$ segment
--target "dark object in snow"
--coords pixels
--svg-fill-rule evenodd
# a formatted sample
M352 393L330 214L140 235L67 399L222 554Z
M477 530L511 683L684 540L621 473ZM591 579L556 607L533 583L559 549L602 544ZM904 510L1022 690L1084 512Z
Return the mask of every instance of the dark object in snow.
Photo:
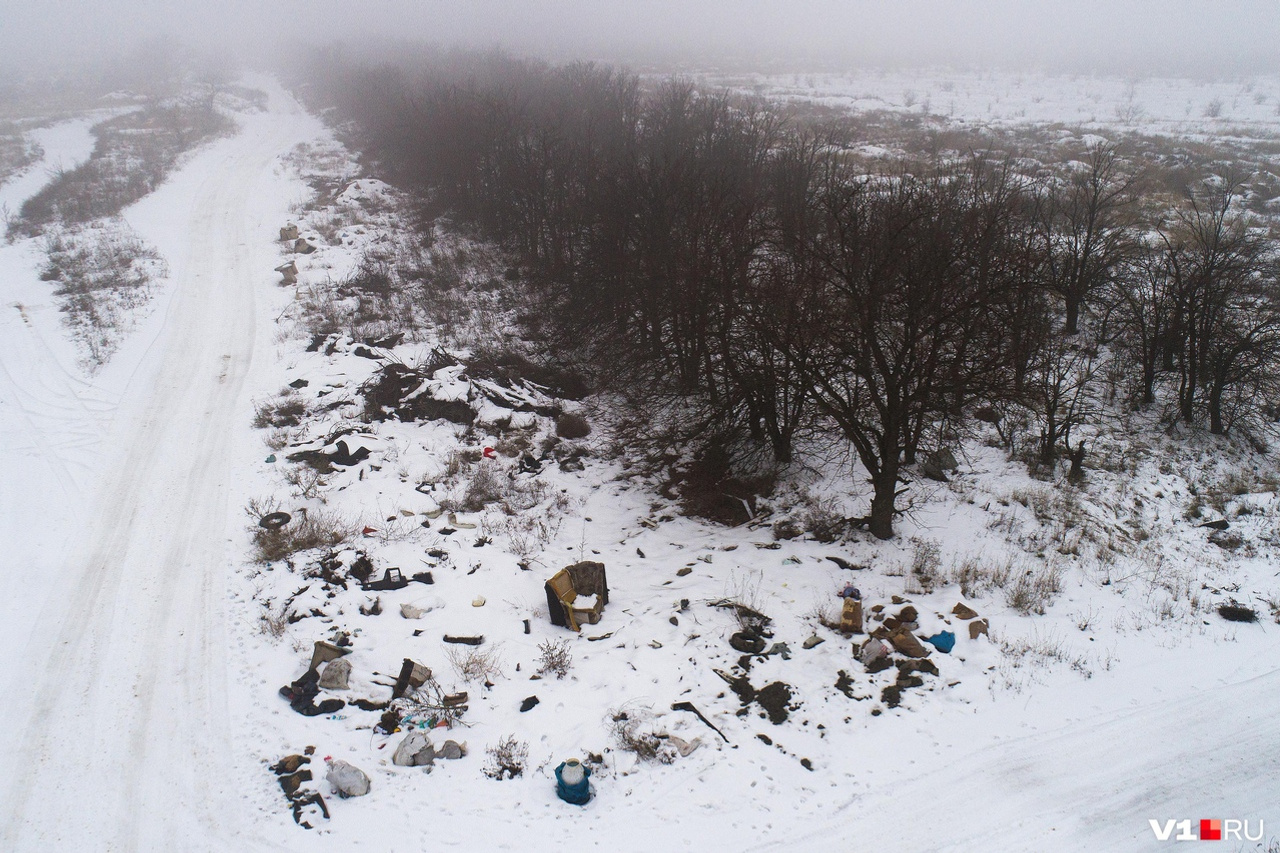
M813 771L812 763L810 759L806 757L807 758L801 758L800 762L801 766L810 771Z
M679 626L679 621L677 616L674 615L669 618L669 623L675 626Z
M317 705L314 701L319 691L318 682L319 676L315 669L311 669L298 680L287 686L280 688L279 692L290 704L292 709L305 716L314 716L333 713L345 706L345 702L337 699L324 700Z
M380 339L375 339L368 337L364 338L362 342L371 347L375 347L385 349L393 348L403 342L405 335L403 332L398 332Z
M358 557L353 561L348 571L349 575L353 577L361 583L366 583L373 573L374 567L370 559L364 553L360 553Z
M888 669L893 665L892 660L889 656L882 655L874 658L865 665L867 673L877 673Z
M302 783L313 779L313 775L309 769L302 769L290 774L279 776L278 780L282 790L286 797L292 798L299 788Z
M379 731L384 734L392 734L396 732L399 727L402 718L398 711L388 708L381 716L378 723L375 727L375 731Z
M352 353L356 356L374 360L382 360L384 357L375 353L363 346L356 346Z
M788 714L788 704L792 697L791 687L782 681L776 681L756 692L755 700L765 711L771 723L778 725L786 721Z
M523 622L524 634L529 635L531 632L531 627L529 619L524 619Z
M542 463L540 462L530 454L526 452L521 455L518 468L519 473L531 473L536 474L541 472L542 468Z
M316 247L311 244L303 237L299 237L294 241L293 252L304 254L309 254L316 251Z
M580 631L582 621L597 625L602 610L609 600L606 570L603 562L583 561L567 567L558 572L544 584L550 619L553 625ZM596 596L595 606L589 608L574 608L578 596Z
M291 521L291 515L284 512L273 512L265 515L260 518L258 523L259 527L270 530L280 529Z
M784 642L776 642L765 654L765 656L780 654L784 660L790 660L790 650L788 645Z
M961 620L969 620L977 617L978 613L971 608L962 603L957 603L951 612Z
M1229 520L1224 519L1221 519L1212 521L1199 525L1200 528L1206 528L1219 531L1224 531L1230 528Z
M401 589L408 585L408 581L405 580L399 568L395 567L390 567L385 570L383 578L375 582L362 584L362 589L366 591L389 591Z
M856 698L852 692L853 682L851 678L844 669L838 671L838 677L835 684L835 688L849 698L854 699Z
M405 657L402 663L402 667L393 690L393 698L397 699L404 695L411 688L415 689L423 685L431 678L432 674L430 669Z
M1223 619L1234 622L1253 623L1257 621L1257 612L1252 608L1242 605L1233 599L1227 602L1218 605L1217 611Z
M836 564L839 568L847 570L863 570L869 568L867 565L855 565L842 558L834 556L827 556L826 559Z
M295 389L300 389L309 386L309 381L303 378L299 378L287 384L289 387Z
M773 741L769 736L762 733L757 734L757 738L764 743L769 746L773 745Z
M328 339L328 335L322 333L318 333L313 335L306 349L306 352L317 352L323 343Z
M811 649L824 642L824 639L814 634L804 641L803 646L806 650Z
M360 605L358 609L361 615L370 616L380 615L382 612L381 597L377 596L371 605Z
M647 556L645 554L640 548L636 548L636 552L639 557L643 559Z
M765 645L765 641L757 636L740 631L735 633L730 637L729 642L730 646L736 650L745 654L759 654L764 651Z
M291 754L283 758L269 769L278 775L291 774L299 770L302 766L310 763L310 757L296 754Z
M591 769L583 765L576 759L571 759L557 766L554 771L557 782L557 794L560 799L568 803L576 805L585 805L591 798L589 778L591 774Z
M346 441L340 439L336 444L336 452L329 456L330 463L345 466L352 466L370 457L370 450L366 447L361 446L354 453L350 450Z
M412 580L426 585L433 585L434 581L432 573L428 571L429 572L422 572L416 573L412 576Z
M672 704L672 710L690 712L694 714L706 725L722 737L727 744L730 740L700 712L692 703L683 701Z
M302 819L303 811L307 805L317 805L326 820L331 819L325 802L321 794L317 792L310 792L296 795L291 799L292 813L296 824L307 829L314 828L310 823Z
M520 712L527 712L540 703L540 701L536 695L534 695L523 700L520 707Z
M920 466L921 473L926 477L941 482L948 482L946 472L954 470L958 464L954 455L948 450L944 448L930 454Z
M455 400L440 400L423 391L423 386L431 375L394 362L381 367L375 376L360 388L365 400L365 414L369 419L383 421L393 416L404 422L424 420L444 420L462 425L470 425L475 419L475 412L466 402Z
M484 643L484 635L474 636L455 636L446 634L443 638L444 643L478 646Z
M447 560L449 556L446 551L439 549L430 549L425 552L428 556L438 560Z

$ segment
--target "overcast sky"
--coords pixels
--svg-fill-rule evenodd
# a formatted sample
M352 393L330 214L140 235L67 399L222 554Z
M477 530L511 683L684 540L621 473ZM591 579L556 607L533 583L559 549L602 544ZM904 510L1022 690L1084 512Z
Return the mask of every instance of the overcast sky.
M162 34L198 46L257 55L283 38L323 42L368 38L418 39L441 44L501 45L512 51L561 58L593 58L641 64L652 58L682 61L686 65L758 58L784 62L790 67L834 63L984 66L993 64L1079 71L1239 74L1280 69L1280 3L1275 0L935 0L628 0L291 0L0 0L0 67L67 63L125 52L139 42Z

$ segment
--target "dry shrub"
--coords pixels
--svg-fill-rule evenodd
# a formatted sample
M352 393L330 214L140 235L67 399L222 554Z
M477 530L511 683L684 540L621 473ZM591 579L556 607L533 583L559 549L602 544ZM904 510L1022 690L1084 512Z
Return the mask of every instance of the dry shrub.
M276 529L263 528L255 523L251 530L254 548L254 561L261 563L267 563L284 559L298 552L324 547L333 547L345 541L355 534L357 527L334 510L321 510L296 514L288 524ZM250 513L256 519L261 517Z
M279 428L297 426L301 421L307 410L305 401L298 395L291 391L283 394L275 400L255 406L255 415L253 426L260 429L267 428Z
M1061 591L1062 568L1055 563L1049 563L1038 569L1028 569L1018 576L1006 592L1006 601L1011 608L1025 615L1033 613L1043 615L1056 594Z
M940 570L941 562L941 553L939 543L930 539L915 538L911 540L913 547L912 563L908 576L908 592L928 594L945 580Z
M610 711L608 715L608 728L618 749L634 753L642 760L670 764L674 761L678 754L676 747L653 730L655 721L654 715L650 709L632 705Z
M553 675L558 679L563 679L568 673L572 664L572 657L568 640L546 640L538 646L540 652L538 674L542 676Z
M488 762L483 771L487 777L497 780L512 779L523 775L528 757L528 742L517 741L515 735L510 735L487 749Z
M556 433L560 438L570 440L584 438L591 434L591 428L586 418L576 413L564 412L556 420Z
M466 682L486 683L503 676L499 652L495 646L491 648L452 646L446 650L446 656L460 679Z

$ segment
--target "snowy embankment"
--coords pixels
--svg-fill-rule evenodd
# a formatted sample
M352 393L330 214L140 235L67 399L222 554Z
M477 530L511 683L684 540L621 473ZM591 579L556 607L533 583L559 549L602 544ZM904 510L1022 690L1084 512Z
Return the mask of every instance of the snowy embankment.
M618 457L607 434L559 441L553 416L494 401L483 363L471 361L465 332L423 323L401 305L402 340L389 336L386 283L368 274L368 255L402 261L395 191L356 174L330 149L335 194L298 221L313 254L280 253L299 268L294 304L283 310L276 366L253 377L266 446L243 485L254 505L356 532L337 545L246 562L240 587L250 722L265 767L253 794L265 838L315 849L552 849L567 835L588 848L646 850L708 844L719 850L896 844L910 850L1137 850L1156 845L1148 820L1230 818L1280 825L1265 783L1280 769L1280 725L1264 712L1277 678L1272 660L1277 501L1274 478L1264 473L1230 487L1234 468L1267 460L1223 457L1224 446L1163 438L1141 419L1112 423L1100 434L1086 489L1033 480L1001 450L976 441L965 448L950 483L912 482L913 505L896 542L774 537L802 514L796 493L777 495L755 523L731 529L682 518L680 508ZM953 653L929 655L938 673L909 678L864 666L830 623L840 587L851 580L884 616L914 604L921 638L945 629L959 635ZM429 667L442 692L470 696L460 724L429 735L468 743L469 756L424 767L396 767L390 757L407 732L378 728L404 658ZM605 563L611 592L600 621L577 634L551 625L542 582L582 558ZM297 715L274 692L303 675L317 639L348 644L349 687L322 689L318 698L346 706L314 717ZM301 843L268 763L313 747L311 789L328 796L329 819L307 812L317 831ZM668 763L639 760L615 738L618 712L699 748ZM722 599L745 602L771 618L772 643L787 643L789 655L745 656L728 644L739 627ZM458 300L492 291L482 267L472 290L453 280L447 239L404 287ZM1191 496L1218 492L1244 544L1220 548L1186 511ZM552 769L575 755L593 764L596 798L583 809L556 799ZM346 760L372 778L368 797L334 799L323 779L323 757ZM524 775L502 782L486 777L487 750L511 734L529 746ZM832 470L811 485L849 516L866 506L858 473ZM790 690L786 719L774 724L725 677L758 690L780 682ZM479 637L494 669L470 680L447 636ZM432 578L397 589L362 590L357 573L367 559L377 580L390 567ZM567 641L573 664L564 680L538 674L545 642ZM972 639L953 607L962 600L991 622L991 636ZM1236 598L1260 612L1258 624L1227 623L1214 608ZM402 398L374 392L391 369L413 371ZM725 738L672 704L697 706ZM342 461L311 470L317 452ZM470 333L485 338L486 323L472 315ZM897 707L889 699L894 683L907 683Z

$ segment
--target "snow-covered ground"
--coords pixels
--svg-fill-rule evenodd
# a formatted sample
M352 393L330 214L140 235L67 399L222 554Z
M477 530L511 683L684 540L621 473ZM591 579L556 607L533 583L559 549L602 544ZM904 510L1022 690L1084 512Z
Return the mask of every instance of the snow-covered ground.
M1108 128L1201 138L1273 136L1280 128L1280 78L1269 76L1216 80L1023 73L1005 71L959 72L947 69L894 71L869 69L850 73L728 74L706 73L698 77L705 83L774 99L797 100L857 111L884 110L905 114L932 115L962 124L1002 126L1053 124L1092 128Z
M268 113L241 116L242 133L196 154L163 188L125 213L131 226L165 253L173 278L148 321L91 383L75 373L49 297L34 280L31 245L20 242L5 248L6 278L29 296L20 310L6 298L4 322L5 546L10 557L3 617L14 641L4 673L0 744L4 758L3 835L5 849L244 849L246 823L232 818L247 757L235 748L234 703L228 700L224 600L230 566L228 494L236 475L234 450L249 411L241 390L261 329L255 293L271 285L271 231L301 190L277 169L280 154L317 133L318 123L277 90Z
M1280 500L1263 470L1225 503L1246 546L1224 551L1183 515L1190 489L1220 485L1233 466L1214 450L1152 438L1135 466L1121 424L1109 439L1116 464L1092 470L1089 490L1068 499L980 441L966 448L951 484L916 484L922 498L895 542L774 539L770 524L791 514L784 494L762 525L725 528L690 520L612 455L600 430L583 440L586 468L519 473L516 455L479 453L524 437L534 449L556 431L550 418L480 403L476 430L441 422L360 424L359 388L384 363L421 364L444 334L418 328L405 343L359 356L360 332L341 325L312 353L298 305L348 277L362 253L397 239L395 193L363 180L300 220L321 251L298 258L300 284L281 288L272 269L288 257L275 232L309 195L288 155L299 142L334 149L320 123L272 84L269 110L237 116L241 133L200 150L159 190L124 213L130 226L164 255L172 274L145 321L92 380L79 373L30 240L0 248L6 298L0 316L0 459L7 589L0 610L11 644L0 672L0 836L4 850L315 850L788 849L1123 851L1162 849L1147 821L1237 819L1266 823L1265 844L1280 835L1280 721L1272 711L1280 684L1269 600L1280 600L1276 543ZM352 687L323 697L384 701L403 657L429 665L444 688L471 694L463 725L431 736L467 742L470 755L425 769L394 767L389 758L402 736L375 732L380 713L348 705L335 715L298 716L275 691L305 670L312 643L341 631L351 636ZM813 618L850 579L887 614L909 601L919 610L920 636L952 629L958 645L892 709L881 699L897 670L868 674L845 639ZM369 531L334 549L343 574L361 551L377 566L432 572L434 583L374 594L315 577L323 549L260 565L251 561L246 502L271 498L292 514L334 512ZM753 659L745 675L756 689L781 680L793 689L789 718L777 726L741 703L715 670L742 675L727 597L767 613L791 655ZM560 567L584 558L606 563L611 597L599 623L577 634L549 624L542 582ZM319 447L335 425L360 427L371 457L309 483L286 480L288 443ZM309 832L295 825L269 764L306 747L332 816ZM654 713L653 727L702 746L669 764L636 761L610 738L610 715ZM442 634L484 635L503 670L490 687L464 681L451 667ZM556 799L551 769L566 757L599 754L593 801L581 809ZM438 515L440 501L461 496L482 471L496 473L517 509ZM259 406L300 380L305 420L278 438L249 427ZM1007 594L1022 572L1060 571L1060 589L1040 616L1018 613ZM485 777L485 749L510 734L530 745L525 775L505 782ZM372 777L369 796L338 800L323 781L323 756L345 759ZM567 677L533 679L542 642L566 639L574 661ZM967 558L984 572L1010 568L1003 585L963 592L953 581ZM935 540L941 580L929 592L905 571ZM849 515L860 506L862 486L850 474L821 484ZM962 599L991 622L991 636L973 640L951 608ZM1259 609L1258 624L1225 623L1212 608L1231 597ZM435 393L464 397L474 386L452 366L433 374ZM71 135L43 141L48 158L82 156ZM692 701L728 739L670 707ZM428 610L420 620L401 617L401 603ZM271 631L261 616L296 615ZM352 177L339 156L325 174ZM827 557L868 567L850 572ZM378 596L382 614L361 614Z

